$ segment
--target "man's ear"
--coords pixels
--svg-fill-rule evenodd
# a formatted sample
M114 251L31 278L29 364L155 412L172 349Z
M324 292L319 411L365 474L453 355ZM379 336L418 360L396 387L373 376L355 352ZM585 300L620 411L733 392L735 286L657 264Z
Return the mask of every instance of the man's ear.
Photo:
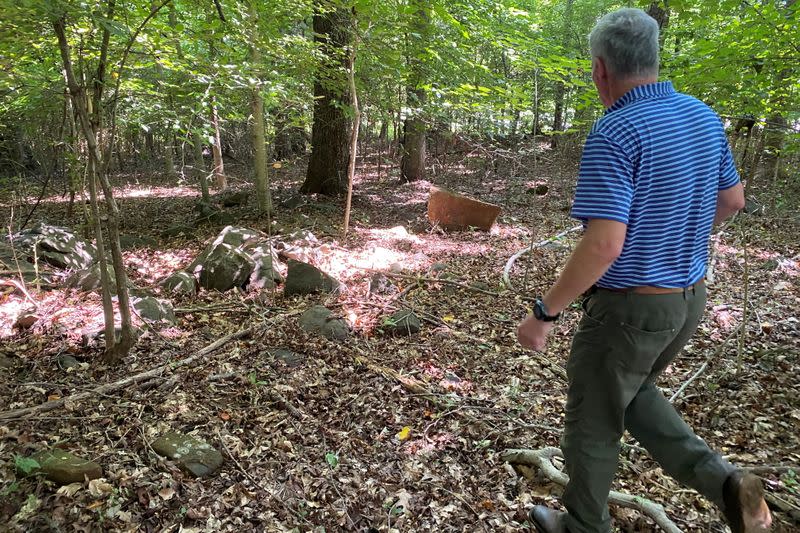
M593 57L592 62L592 78L598 91L599 96L603 104L608 107L612 104L610 94L610 83L608 70L604 60L600 57Z

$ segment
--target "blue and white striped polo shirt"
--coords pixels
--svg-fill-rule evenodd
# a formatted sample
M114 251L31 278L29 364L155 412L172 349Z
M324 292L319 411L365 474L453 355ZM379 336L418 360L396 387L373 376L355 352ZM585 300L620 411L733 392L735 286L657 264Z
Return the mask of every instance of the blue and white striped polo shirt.
M609 219L627 224L627 233L622 253L597 284L608 289L638 286L680 287L689 286L704 276L708 257L708 243L715 213L718 191L735 186L739 181L722 123L713 110L695 98L676 92L670 81L637 86L617 100L593 126L584 148L571 216L585 222L589 219Z

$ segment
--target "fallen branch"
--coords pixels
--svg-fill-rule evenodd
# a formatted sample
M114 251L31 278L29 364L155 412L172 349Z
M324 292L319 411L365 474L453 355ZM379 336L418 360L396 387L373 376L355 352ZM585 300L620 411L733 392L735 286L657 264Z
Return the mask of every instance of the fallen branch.
M707 368L711 360L717 358L725 348L727 344L733 337L737 333L739 329L745 327L743 322L740 328L736 328L731 331L712 354L708 356L706 360L696 372L671 396L669 400L670 403L674 403L675 400L680 397L690 384L698 378Z
M514 289L513 285L510 280L510 272L516 260L526 253L546 245L555 241L568 234L579 230L583 228L583 225L578 225L549 238L534 244L528 246L517 252L509 258L504 268L502 279L505 286L510 289Z
M774 510L780 511L784 513L797 523L800 523L800 508L793 504L771 493L765 493L765 499L769 506Z
M547 478L564 487L569 480L568 476L554 466L551 458L562 456L561 449L553 447L547 447L537 450L511 449L502 452L501 460L513 464L538 467ZM624 507L635 509L652 519L662 530L668 533L681 533L681 531L671 519L667 516L663 506L642 497L611 491L609 495L609 502Z
M117 391L159 376L167 369L173 370L190 365L199 359L213 352L230 341L240 339L249 335L253 330L249 328L226 336L199 350L193 355L179 361L164 364L147 371L131 376L115 382L106 384L88 391L72 395L68 397L49 401L35 406L0 412L0 420L13 420L20 419L61 408L67 403L72 405L85 400Z

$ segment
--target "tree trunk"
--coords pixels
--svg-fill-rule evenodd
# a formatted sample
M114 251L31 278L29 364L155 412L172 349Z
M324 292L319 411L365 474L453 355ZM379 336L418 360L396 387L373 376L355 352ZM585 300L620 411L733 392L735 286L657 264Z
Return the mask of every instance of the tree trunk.
M251 135L254 153L254 166L257 210L261 214L266 214L272 212L272 202L269 187L264 118L264 104L260 89L257 84L251 88L251 109L253 120ZM261 56L257 40L258 34L258 24L257 13L254 2L250 1L249 7L253 32L251 39L250 58L254 68L257 68L261 60Z
M210 202L210 197L208 183L208 178L203 156L203 152L202 135L200 131L194 130L192 134L193 153L194 167L200 186L202 198L204 202Z
M117 363L129 352L136 340L133 329L127 285L127 278L120 246L118 229L119 211L113 196L110 184L105 173L106 169L98 142L98 132L102 130L102 115L101 110L102 94L105 83L105 72L110 34L108 29L104 29L97 70L93 80L93 97L91 103L87 100L85 87L78 85L74 75L65 29L65 17L53 21L53 26L58 39L61 56L72 102L78 113L88 148L90 164L90 186L96 176L103 189L106 207L105 217L109 236L108 244L112 255L121 322L120 339L116 338L114 324L114 312L110 298L104 298L104 307L106 338L106 350L103 358L112 363ZM99 265L101 269L101 280L106 266L101 232L99 226L100 220L96 211L95 217ZM112 19L115 5L113 0L109 0L107 19ZM102 291L110 293L111 289L107 277ZM90 114L89 102L94 112Z
M165 138L164 155L164 168L167 178L172 179L176 177L176 174L174 162L174 135L168 133Z
M315 4L315 13L313 19L314 38L324 58L317 74L314 86L314 116L311 143L311 155L307 170L306 178L300 190L303 193L317 193L334 196L343 194L346 189L351 133L351 121L347 116L344 106L349 104L351 98L346 79L341 72L346 70L348 58L342 52L352 43L352 11L343 7L329 12L319 0Z
M401 162L401 181L408 182L424 179L425 174L426 148L426 126L423 116L423 112L426 99L426 92L421 86L427 78L424 63L421 57L425 47L429 46L428 37L430 33L430 9L426 0L414 0L414 19L410 27L411 33L407 36L409 43L407 57L410 73L406 92L409 111L404 124L403 151Z
M554 149L558 146L560 134L564 129L565 123L564 117L565 113L565 107L564 103L567 90L564 81L557 81L555 85L554 107L554 113L551 138L550 140L551 148ZM574 0L567 0L565 7L561 37L562 41L561 43L565 53L569 44L569 38L571 29L573 6Z
M354 114L351 135L347 178L348 186L347 191L343 231L343 237L347 236L349 225L352 197L354 176L357 152L357 146L360 118L361 116L359 106L355 81L355 47L353 44L349 56L349 61L348 78L351 97L351 104Z
M224 170L224 164L222 156L221 141L220 134L218 113L215 99L212 95L210 105L210 118L213 136L211 148L213 157L213 175L216 187L221 190L227 189L227 179Z

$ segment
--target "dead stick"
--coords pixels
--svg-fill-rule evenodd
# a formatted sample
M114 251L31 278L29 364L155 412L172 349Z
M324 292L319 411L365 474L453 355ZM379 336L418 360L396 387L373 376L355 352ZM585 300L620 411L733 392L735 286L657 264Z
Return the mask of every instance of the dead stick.
M92 390L72 395L68 397L50 401L35 406L0 412L0 420L14 420L45 412L51 411L63 407L67 401L71 404L126 388L158 376L165 370L178 368L190 365L200 358L213 352L230 341L240 339L250 334L253 330L249 328L226 336L203 348L193 355L179 361L158 366L148 371L131 376L115 382L103 385Z
M561 449L553 447L548 447L537 450L509 449L501 453L501 460L514 464L519 464L538 467L547 478L564 487L569 480L568 476L554 466L552 462L553 457L562 456ZM635 509L652 519L662 530L668 533L681 533L681 531L667 515L663 506L644 498L614 491L609 493L609 502L624 507Z

